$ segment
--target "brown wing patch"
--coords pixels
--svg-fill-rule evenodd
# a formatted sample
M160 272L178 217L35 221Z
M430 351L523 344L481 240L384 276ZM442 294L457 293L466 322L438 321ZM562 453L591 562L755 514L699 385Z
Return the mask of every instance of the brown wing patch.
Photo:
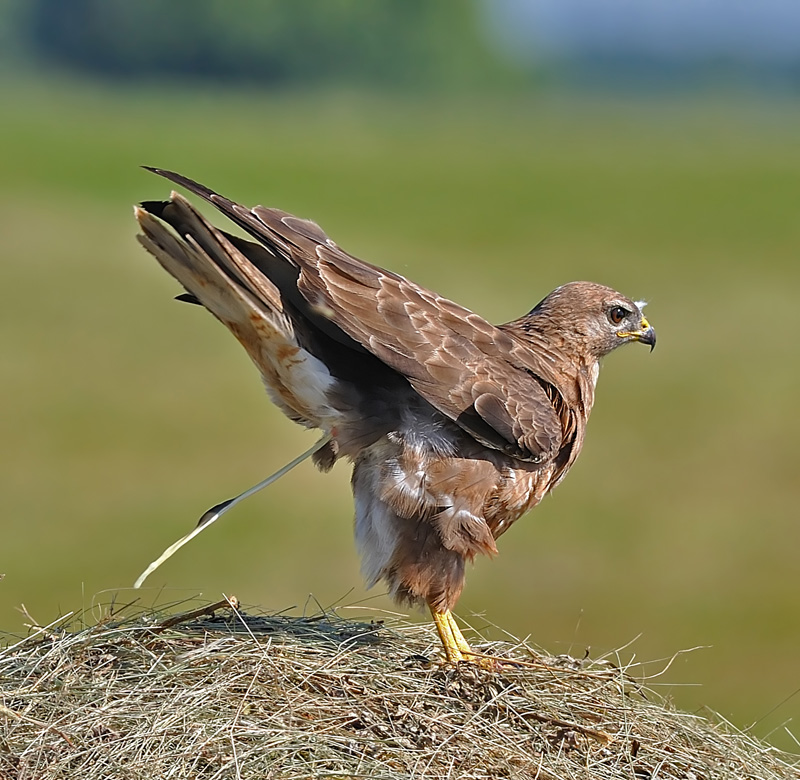
M316 263L309 258L297 258L302 268L298 286L308 301L324 301L332 320L345 332L394 369L402 373L428 402L474 435L480 442L523 459L538 461L553 455L562 444L561 426L548 397L536 379L506 360L514 339L467 309L394 275L390 275L350 257L334 247L318 246Z

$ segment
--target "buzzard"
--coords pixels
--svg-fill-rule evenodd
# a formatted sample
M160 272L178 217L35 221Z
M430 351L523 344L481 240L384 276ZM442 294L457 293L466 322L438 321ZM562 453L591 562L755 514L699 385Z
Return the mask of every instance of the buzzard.
M258 367L271 400L292 420L326 435L312 456L317 467L326 472L342 457L352 461L356 540L368 585L383 581L397 602L428 605L449 662L478 661L451 614L464 586L465 564L480 554L496 555L496 539L562 480L580 452L594 398L600 359L621 345L637 341L653 347L657 336L641 312L643 305L601 284L574 281L557 288L521 318L495 326L467 309L400 276L360 260L340 249L317 224L268 207L246 208L177 173L148 168L212 204L254 240L247 240L215 228L182 196L174 191L168 201L146 202L136 209L141 243L187 291L178 298L202 305L233 332Z

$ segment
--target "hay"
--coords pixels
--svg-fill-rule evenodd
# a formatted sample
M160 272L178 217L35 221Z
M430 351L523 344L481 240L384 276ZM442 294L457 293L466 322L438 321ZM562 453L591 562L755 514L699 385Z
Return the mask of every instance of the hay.
M0 777L4 780L183 778L491 778L685 780L800 778L796 760L725 726L672 709L623 670L609 663L545 657L522 643L483 643L480 651L521 661L519 666L504 665L499 672L440 666L438 644L432 628L400 622L352 622L329 613L307 618L249 614L220 604L167 617L163 613L111 614L92 627L68 626L64 620L0 649Z

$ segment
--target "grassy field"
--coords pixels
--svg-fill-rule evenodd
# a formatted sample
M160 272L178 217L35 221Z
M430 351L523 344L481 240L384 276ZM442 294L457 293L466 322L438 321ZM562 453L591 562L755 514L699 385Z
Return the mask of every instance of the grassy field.
M179 553L138 595L128 589L141 570L208 507L257 481L314 441L271 408L243 351L204 311L171 301L178 288L135 243L131 204L168 195L169 185L136 167L145 164L174 168L244 202L272 204L319 221L342 247L425 284L499 322L527 310L558 283L581 278L604 282L649 302L648 315L660 335L656 352L630 348L607 359L584 453L562 488L502 539L500 559L480 562L471 573L460 613L495 638L494 624L556 652L635 655L652 674L685 649L658 682L686 710L707 706L787 749L798 747L783 725L800 715L800 595L798 352L800 111L785 106L711 101L647 103L542 99L393 101L346 94L318 98L245 94L103 92L71 85L1 84L0 156L2 451L3 540L0 567L0 629L23 633L22 603L40 623L111 600L152 603L223 592L267 609L304 608L308 601L377 609L392 608L383 594L363 591L351 539L348 473L344 464L325 477L306 464Z

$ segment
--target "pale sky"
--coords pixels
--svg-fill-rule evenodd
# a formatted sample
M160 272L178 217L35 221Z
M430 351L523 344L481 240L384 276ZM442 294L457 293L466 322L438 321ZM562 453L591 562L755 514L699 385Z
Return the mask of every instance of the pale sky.
M688 60L726 57L777 64L800 61L800 0L484 0L483 7L495 37L516 56L531 59L553 55L567 57L571 54L647 54L674 60Z

